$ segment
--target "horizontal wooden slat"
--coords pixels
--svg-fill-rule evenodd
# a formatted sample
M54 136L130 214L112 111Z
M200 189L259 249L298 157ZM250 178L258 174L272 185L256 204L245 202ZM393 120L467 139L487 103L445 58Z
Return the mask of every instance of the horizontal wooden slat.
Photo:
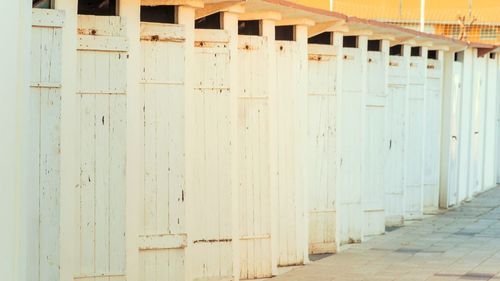
M84 15L78 15L78 24L77 35L110 36L122 37L126 36L126 20L118 16L110 16L102 17L104 16Z
M50 27L59 28L63 27L65 14L64 11L57 10L51 9L40 9L34 8L32 11L32 25L39 27Z
M230 36L228 31L224 30L220 30L200 29L196 29L195 32L195 41L200 42L202 41L207 42L215 42L226 43L230 41Z
M141 80L140 83L141 84L162 85L184 85L184 81L170 81L152 80Z
M139 250L151 250L172 249L176 249L185 248L187 244L186 234L175 235L177 234L161 234L157 235L143 235L139 236Z
M329 55L335 56L338 52L338 48L337 46L329 45L309 44L308 47L308 53L310 54Z
M267 99L270 97L266 96L239 96L238 99L242 99L247 100L256 99L258 100Z
M367 98L366 102L366 106L371 107L384 107L386 103L386 97L381 95L385 94L383 93L376 93L379 95L372 95L368 97Z
M39 83L33 82L32 82L30 86L30 87L35 88L59 88L61 87L61 83L42 82L37 82Z
M269 239L271 238L270 234L266 234L262 235L258 235L248 236L244 236L240 237L240 240L262 240Z
M125 280L126 276L124 273L103 273L101 274L91 274L79 275L74 277L74 280L82 281L87 280L113 280Z
M170 24L150 23L141 23L141 40L146 41L151 41L174 42L185 42L185 27L181 25Z
M337 211L334 209L326 209L322 210L311 210L310 213L334 213Z
M126 92L123 88L123 90L117 90L113 91L108 89L107 90L97 91L89 92L91 91L77 91L77 94L86 95L90 95L94 94L101 95L122 95L126 94Z
M121 52L127 52L129 48L129 43L127 38L121 37L104 36L82 35L78 35L78 50L89 50L98 51Z

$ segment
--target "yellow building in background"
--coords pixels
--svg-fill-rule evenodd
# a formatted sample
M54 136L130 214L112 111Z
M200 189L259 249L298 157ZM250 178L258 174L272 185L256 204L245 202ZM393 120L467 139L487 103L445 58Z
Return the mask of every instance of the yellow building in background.
M425 18L426 22L425 31L441 35L446 35L458 39L489 43L500 43L500 0L426 0ZM420 4L421 0L332 0L298 0L294 2L313 7L328 10L332 7L334 11L357 17L375 19L386 22L389 22L411 28L418 29L420 16Z

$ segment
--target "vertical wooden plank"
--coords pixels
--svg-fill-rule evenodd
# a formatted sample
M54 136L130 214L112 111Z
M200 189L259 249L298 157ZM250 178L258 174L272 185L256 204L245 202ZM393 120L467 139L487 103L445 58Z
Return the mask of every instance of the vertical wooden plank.
M79 274L93 274L95 271L95 213L94 209L95 189L95 99L95 95L81 95L81 121L80 129L81 135L80 158L80 203L80 223L79 227L80 231L80 257Z
M38 27L32 27L31 36L30 62L32 66L30 69L31 73L30 76L30 80L31 84L38 83L41 81L41 68L42 50L41 52L42 46L42 37L43 29Z
M79 132L81 127L79 122L80 116L80 102L81 98L75 94L77 90L78 68L80 64L77 60L77 32L77 12L78 2L70 0L60 0L55 2L55 8L59 10L63 10L65 14L64 24L61 30L61 42L64 42L64 48L61 48L61 121L61 139L61 151L65 151L60 155L60 178L62 187L75 187L73 188L61 188L60 193L60 253L76 253L73 255L60 259L60 280L70 280L78 273L80 266L80 243L76 242L80 238L79 209L81 205L79 199L81 185L80 170L80 136Z
M59 270L60 256L59 251L60 239L60 200L59 196L60 192L60 118L60 93L58 89L43 89L40 94L40 149L40 179L40 245L40 280L59 280Z
M116 97L114 110L109 111L115 112L114 138L120 145L112 147L111 158L117 165L110 169L111 173L110 177L113 181L111 192L120 194L111 203L111 209L117 212L111 213L112 219L117 220L111 226L111 236L119 239L112 239L111 250L114 255L111 260L111 270L126 273L126 280L139 280L139 273L137 263L139 259L138 238L140 231L140 221L137 215L140 213L139 202L144 185L144 136L143 132L144 120L143 109L144 97L140 92L139 84L140 74L140 1L132 0L121 0L119 4L118 11L120 23L117 27L120 36L126 37L129 41L129 50L127 56L123 58L126 69L123 76L122 85L126 85L126 96Z
M128 235L131 235L127 230L128 221L126 213L127 208L126 205L127 199L126 169L127 157L126 148L128 144L127 131L127 101L126 96L120 95L109 95L109 126L110 130L109 137L109 143L112 144L109 148L109 193L113 195L109 197L109 235L110 243L109 249L110 261L110 272L126 272L127 266L127 239ZM129 277L127 270L127 277Z
M112 254L110 252L110 240L115 238L110 236L110 198L117 195L110 193L110 147L116 145L110 142L110 95L96 95L94 120L95 128L95 191L94 196L95 204L94 208L95 218L95 273L102 273L110 272L110 266L109 262ZM110 80L107 76L98 78L105 80Z
M40 273L42 265L45 267L45 263L40 252L42 243L47 243L42 240L42 224L40 220L42 211L41 204L42 199L40 182L41 170L41 160L40 155L41 131L42 122L41 115L41 105L42 89L35 87L31 87L31 104L30 110L33 114L33 134L36 140L33 153L31 160L37 165L37 169L34 172L33 176L35 185L31 192L34 199L36 211L33 215L32 221L35 222L32 235L36 238L35 246L32 250L33 260L33 269L28 272L27 277L32 278L36 280L40 280ZM39 48L39 45L32 47Z

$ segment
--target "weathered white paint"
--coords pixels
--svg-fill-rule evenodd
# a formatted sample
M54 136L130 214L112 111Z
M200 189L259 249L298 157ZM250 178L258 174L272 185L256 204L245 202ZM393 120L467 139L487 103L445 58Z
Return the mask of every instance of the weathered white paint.
M124 195L120 194L115 199L114 204L110 204L110 209L117 208L124 208L124 225L121 225L120 216L117 223L111 225L110 237L113 242L111 252L117 255L116 260L110 260L110 268L113 272L125 270L127 280L139 280L138 264L139 256L138 248L139 244L138 237L140 233L140 220L138 216L140 210L139 203L144 175L144 156L142 148L144 143L143 128L143 95L141 95L139 86L140 74L140 2L136 0L119 0L118 14L126 21L124 29L128 42L127 66L124 76L126 87L126 101L118 100L114 106L116 111L114 120L117 128L115 132L117 137L125 137L126 141L122 141L112 152L118 157L117 161L113 161L116 170L120 170L119 177L124 176L125 190L118 188L122 181L118 178L113 191L119 193L123 191ZM121 145L124 145L126 154L125 175L122 174L122 164L123 158ZM120 237L113 237L113 235L119 235L123 228L125 229L124 239ZM125 255L125 265L122 264L121 255ZM120 131L125 124L126 132ZM126 109L125 115L122 108L124 104ZM122 240L125 244L125 249L122 249ZM115 79L111 74L109 79ZM113 106L109 113L113 113Z
M185 100L184 82L185 72L185 49L184 26L171 24L141 23L141 92L144 96L143 112L144 116L144 128L142 133L144 137L144 188L141 200L141 227L139 248L140 252L140 280L183 280L185 273L184 265L186 241L185 220L185 108L184 104Z
M476 56L477 50L473 49L466 49L464 52L462 79L462 95L460 105L460 135L458 136L459 142L459 150L458 154L459 160L459 164L458 195L458 202L465 200L471 196L469 185L470 154L471 140L470 131L471 133L472 108L471 109L472 103L473 83L472 79L473 73L473 57Z
M184 5L177 8L177 13L178 24L184 27L184 69L184 96L185 140L185 153L184 157L185 165L185 195L184 199L185 203L185 229L187 238L185 251L184 268L184 280L193 280L193 270L187 270L191 268L196 258L191 251L193 243L193 239L192 235L187 235L189 233L193 233L197 223L196 214L192 211L196 209L195 198L193 191L193 180L198 172L193 169L196 159L193 148L197 141L194 137L198 132L194 131L195 127L194 121L195 111L193 99L195 99L193 83L193 75L190 75L194 65L194 23L195 9L189 5Z
M309 254L333 253L337 251L336 238L336 225L337 175L337 148L336 138L337 106L336 99L342 60L340 54L342 47L342 34L335 33L334 38L334 45L323 45L309 44L308 48L309 60L308 68L309 72L308 109L308 144L310 151L308 157L308 165L309 225Z
M96 51L81 46L78 51L77 78L77 93L79 97L80 131L80 179L78 199L79 207L78 219L79 235L78 266L75 273L76 278L85 279L92 279L97 276L112 277L116 280L126 280L126 174L127 98L125 94L127 89L127 53L114 51ZM94 30L103 37L108 36L125 37L125 24L120 17L79 16L78 26L80 35L88 30Z
M441 156L440 161L441 165L440 178L440 190L439 207L444 208L455 205L459 203L459 160L458 156L459 151L460 121L460 113L462 93L462 76L463 66L462 62L454 60L454 52L446 52L444 59L444 90L443 94L441 142Z
M496 180L497 184L500 183L500 82L499 82L499 86L497 88L497 101L496 120ZM498 71L497 78L497 83L499 80L500 81L500 58L498 58L498 52L497 54L497 73Z
M497 146L496 141L496 109L499 98L497 95L498 87L498 83L497 79L498 73L498 55L494 58L486 58L487 62L487 76L485 77L486 89L484 113L484 133L483 164L483 179L481 187L483 191L492 188L496 186L496 168L495 163Z
M195 133L194 137L196 142L193 146L193 155L196 159L193 164L193 172L192 200L197 209L193 210L193 217L199 221L193 228L192 236L193 242L191 252L193 256L192 268L194 280L205 278L233 278L233 267L232 210L231 157L233 150L233 141L231 137L231 77L230 68L231 60L229 45L231 37L228 30L195 30L195 51L194 58L196 65L193 74L195 90L193 100Z
M295 41L276 41L276 64L277 78L276 106L273 110L276 118L277 144L274 155L277 159L277 172L273 179L278 189L278 204L277 213L278 235L275 239L279 246L278 265L285 266L302 264L307 261L308 249L307 223L306 219L307 211L305 204L307 199L306 191L305 173L307 132L306 128L307 114L307 85L302 77L307 77L307 28L303 26L295 26Z
M389 149L385 173L386 225L390 226L395 225L400 225L403 223L404 209L404 191L405 165L405 153L407 107L409 74L409 57L410 53L409 46L403 46L403 56L390 56L389 61L388 86L387 115L387 137Z
M410 57L409 84L408 108L407 117L406 135L405 164L405 187L404 194L405 200L404 204L405 208L405 219L420 218L423 214L423 171L424 167L423 154L425 134L424 130L425 114L427 55L427 49L422 46L421 56L417 57Z
M389 41L385 40L381 40L381 51L368 51L368 68L366 106L365 127L366 134L365 143L363 146L365 155L364 165L363 192L362 196L364 212L363 219L365 236L381 234L385 232L385 198L384 173L386 169L389 146L387 140L386 128L387 110L387 82L389 63Z
M439 189L441 145L442 104L443 74L443 51L438 51L438 60L428 59L426 69L425 115L424 126L425 135L424 150L423 190L423 202L424 212L435 212L439 207Z
M268 60L268 73L272 78L267 80L269 92L268 102L269 112L269 146L270 152L267 158L269 160L270 178L270 209L271 213L269 216L271 220L270 232L271 240L271 270L273 276L278 274L279 252L280 252L278 240L277 238L279 234L279 226L277 222L279 219L279 189L278 191L279 183L276 179L278 171L278 157L276 157L278 146L278 129L277 131L278 121L276 111L278 99L277 86L277 79L271 79L277 77L277 51L275 39L275 31L276 31L274 18L270 17L271 18L262 20L262 35L267 38Z
M483 172L483 162L484 156L483 152L484 144L485 107L486 97L486 57L477 57L477 54L473 59L473 86L471 107L471 131L469 132L471 140L470 148L469 173L469 196L473 196L482 190Z
M70 0L59 0L55 2L55 8L64 11L65 15L64 24L62 28L61 71L61 86L60 93L61 97L60 146L61 150L60 161L60 184L61 188L60 193L60 257L59 264L60 280L71 280L74 275L74 270L77 266L77 256L73 253L78 253L80 244L74 242L78 240L79 228L75 217L78 212L79 204L76 195L80 193L78 188L80 180L79 157L79 146L80 142L79 133L79 100L76 94L77 66L77 31L77 2Z
M365 102L367 87L367 36L358 36L358 48L343 48L342 85L342 91L340 95L341 108L338 113L339 123L338 132L340 169L338 174L339 180L339 195L337 209L339 221L337 225L339 229L339 241L340 245L351 243L360 243L363 238L363 209L362 204L364 155L362 147L365 140Z
M33 112L30 111L31 95L29 87L30 73L31 2L26 1L13 1L4 3L4 13L0 19L0 29L5 39L2 45L0 75L0 82L2 86L2 102L0 106L0 128L2 135L0 142L0 152L2 156L0 162L0 188L2 192L0 199L0 222L2 229L0 236L0 276L6 280L27 280L31 278L29 274L32 261L32 248L36 246L37 239L32 236L36 228L33 219L37 212L36 197L32 195L32 190L36 183L34 176L37 169L37 162L32 161L32 156L36 151L33 146L38 143L33 138Z
M239 77L238 112L238 139L239 149L238 169L239 203L240 279L247 279L272 277L272 253L271 220L271 199L269 158L270 153L269 138L269 85L268 80L273 78L267 67L270 63L269 55L270 49L267 37L238 35Z
M35 227L35 232L31 235L37 241L32 250L32 269L28 271L30 280L59 280L60 242L59 228L60 230L60 136L61 96L60 92L61 82L61 70L62 30L64 15L61 11L33 9L33 26L31 34L31 71L30 75L31 97L31 105L30 110L34 117L31 121L36 144L36 150L31 159L39 169L33 175L35 182L32 195L36 202L37 210L32 222Z

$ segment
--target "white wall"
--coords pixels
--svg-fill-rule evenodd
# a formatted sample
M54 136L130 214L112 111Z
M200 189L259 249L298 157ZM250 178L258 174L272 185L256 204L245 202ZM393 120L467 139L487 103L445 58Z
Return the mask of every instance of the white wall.
M31 22L31 2L25 1L13 1L4 3L4 11L8 11L0 17L0 28L4 36L9 39L2 45L0 73L0 81L2 85L2 102L0 106L0 129L3 135L0 141L0 187L2 194L0 198L0 222L3 230L0 236L0 275L2 279L15 281L29 278L30 264L27 264L30 252L36 240L31 238L34 228L31 220L36 211L30 190L34 184L32 176L37 168L36 163L30 160L34 147L32 136L32 114L29 110L31 99L29 88L29 70Z
M494 54L496 55L494 59L490 59L487 54L487 65L486 88L486 92L484 112L484 145L483 152L484 158L482 164L484 168L483 175L483 179L481 189L485 190L496 186L496 168L495 163L497 146L496 141L496 116L497 104L499 100L497 92L498 90L498 83L497 79L498 75L498 54Z

